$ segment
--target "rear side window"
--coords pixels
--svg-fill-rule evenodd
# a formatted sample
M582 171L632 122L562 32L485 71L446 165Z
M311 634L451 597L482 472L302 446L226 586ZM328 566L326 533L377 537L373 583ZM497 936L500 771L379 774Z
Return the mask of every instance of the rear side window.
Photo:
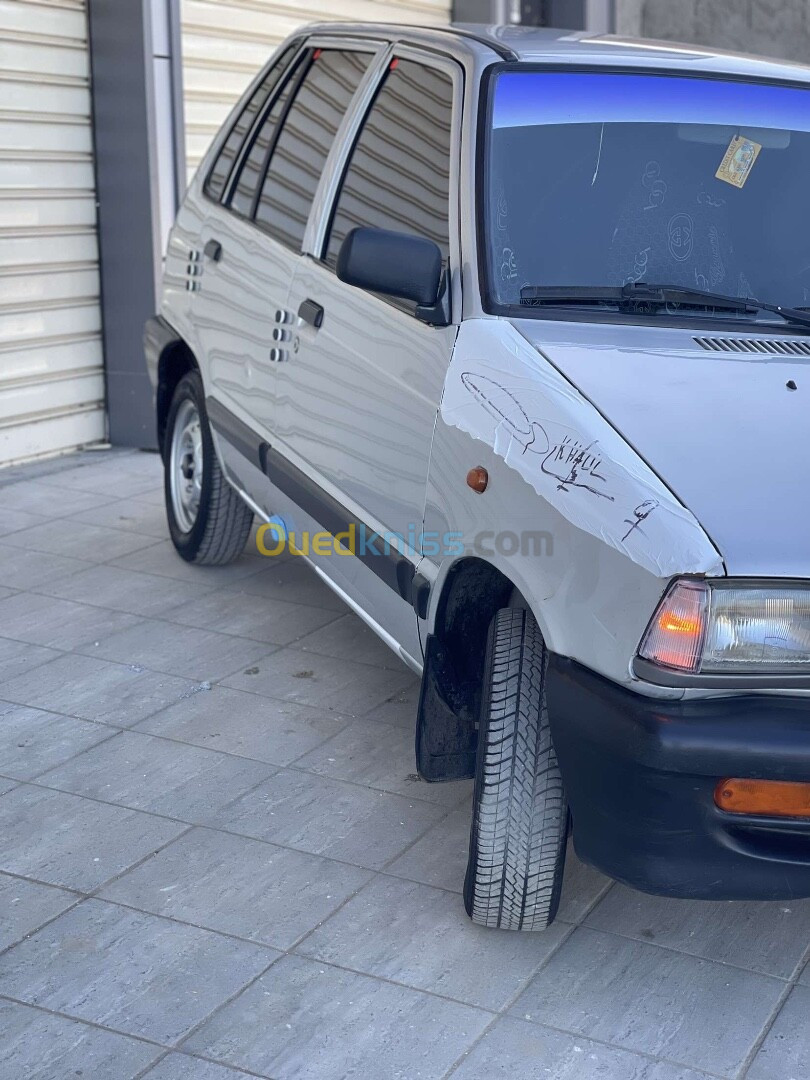
M449 193L453 84L448 74L412 60L394 60L369 112L352 152L335 206L324 261L334 270L342 242L353 228L363 226L403 232L434 240L447 260L449 252ZM397 300L395 305L409 309L413 306Z
M205 191L212 199L219 200L222 196L235 160L257 116L289 65L298 47L292 44L280 56L252 94L226 139L213 164L205 185Z
M317 49L313 54L310 65L295 95L274 146L270 145L270 162L257 206L256 219L274 238L296 251L300 251L312 202L335 135L352 98L372 58L372 53Z
M251 217L258 189L262 179L269 153L277 132L279 124L285 113L289 101L294 91L296 80L293 75L287 82L276 98L255 136L249 151L245 157L230 202L231 208L241 216Z

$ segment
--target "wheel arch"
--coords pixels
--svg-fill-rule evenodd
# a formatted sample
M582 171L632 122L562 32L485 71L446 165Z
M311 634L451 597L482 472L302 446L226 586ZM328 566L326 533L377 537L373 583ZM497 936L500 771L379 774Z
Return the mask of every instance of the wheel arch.
M193 370L199 370L199 365L194 354L188 345L181 337L177 336L164 345L158 356L156 379L156 417L158 444L162 456L165 456L165 444L166 424L174 391L184 375Z
M451 565L443 577L425 647L425 659L417 718L416 745L417 767L424 779L431 781L459 779L473 776L477 736L476 727L480 703L481 681L490 624L496 611L504 607L530 607L514 580L495 565L478 557L462 557Z

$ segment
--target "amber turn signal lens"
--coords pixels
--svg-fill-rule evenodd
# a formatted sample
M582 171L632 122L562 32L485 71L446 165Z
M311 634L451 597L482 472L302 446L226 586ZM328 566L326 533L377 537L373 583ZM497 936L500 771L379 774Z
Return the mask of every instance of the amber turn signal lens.
M716 786L714 796L715 804L721 809L730 813L785 817L810 817L810 783L731 778L720 781Z
M471 489L477 493L482 493L486 490L488 483L488 473L485 468L478 466L469 470L466 479L466 483Z

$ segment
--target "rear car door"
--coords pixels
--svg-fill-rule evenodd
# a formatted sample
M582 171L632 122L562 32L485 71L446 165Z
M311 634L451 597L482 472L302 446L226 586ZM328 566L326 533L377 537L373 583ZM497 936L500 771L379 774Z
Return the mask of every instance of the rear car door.
M449 272L453 318L460 317L460 261L458 227L458 173L462 72L452 61L404 47L394 50L355 134L334 166L334 198L325 203L322 223L310 234L289 295L288 308L295 318L289 362L279 366L276 432L279 448L300 472L316 520L319 496L324 500L323 523L336 497L343 510L329 520L355 524L367 534L394 533L395 537L374 542L374 550L361 551L349 594L411 657L421 655L411 582L422 553L421 536L426 482L433 427L458 326L434 327L416 319L414 304L365 292L339 281L334 272L344 237L356 226L376 227L432 239L440 248Z
M227 179L222 184L219 205L213 207L204 226L202 287L196 299L195 319L205 356L207 393L265 440L274 426L276 371L285 354L285 304L300 255L312 202L326 161L343 117L373 58L375 46L321 48L310 42L281 59L284 71L274 80L275 66L268 77L270 89L259 88L260 106L247 105L255 117ZM211 417L221 433L229 430L228 422L214 403ZM211 175L218 186L221 169L217 160ZM255 496L257 485L247 484Z

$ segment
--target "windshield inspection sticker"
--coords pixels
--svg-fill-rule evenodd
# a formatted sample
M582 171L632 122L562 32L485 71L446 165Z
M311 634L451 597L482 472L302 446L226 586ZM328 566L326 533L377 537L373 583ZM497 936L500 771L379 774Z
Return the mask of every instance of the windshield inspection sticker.
M716 178L741 189L745 184L762 148L761 144L740 135L735 135L732 139L719 167L715 174Z

